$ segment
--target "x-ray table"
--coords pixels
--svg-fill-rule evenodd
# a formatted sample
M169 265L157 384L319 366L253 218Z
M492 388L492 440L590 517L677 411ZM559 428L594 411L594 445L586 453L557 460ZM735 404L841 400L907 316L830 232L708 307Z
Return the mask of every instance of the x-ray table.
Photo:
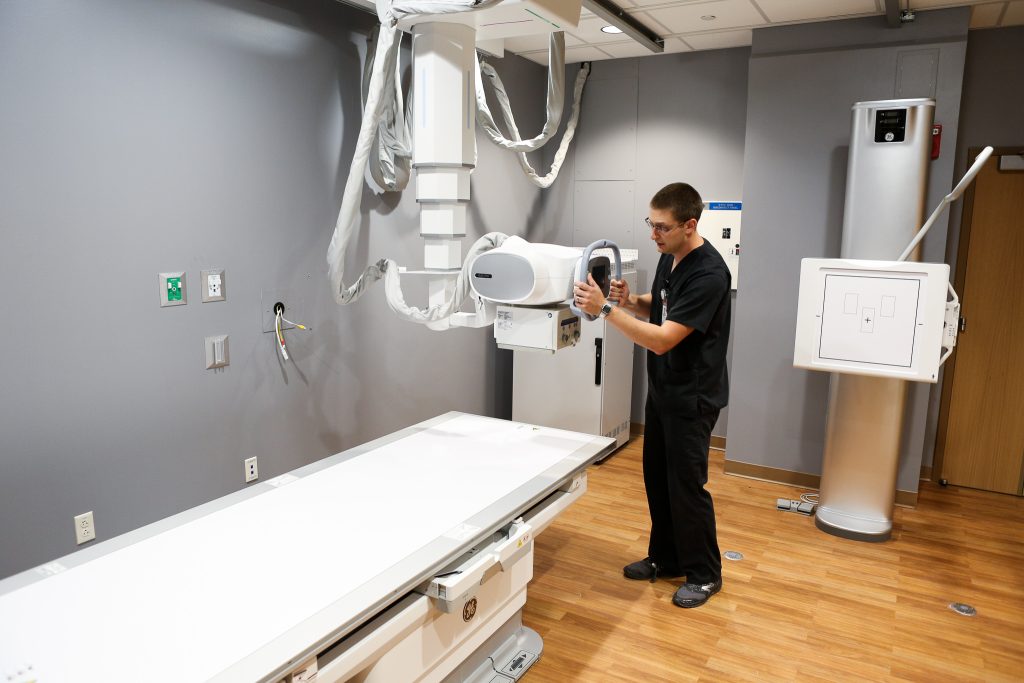
M536 635L520 626L519 616L532 572L533 536L586 489L586 467L612 450L612 439L457 413L448 413L0 582L0 681L76 682L85 681L305 681L367 681L481 681L501 683L517 680L540 653Z

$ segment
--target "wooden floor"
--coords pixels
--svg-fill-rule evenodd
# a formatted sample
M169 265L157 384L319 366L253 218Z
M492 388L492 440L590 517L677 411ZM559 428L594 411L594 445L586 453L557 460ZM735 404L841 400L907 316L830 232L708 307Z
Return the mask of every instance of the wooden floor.
M523 622L539 632L545 643L542 659L526 674L525 682L606 681L1024 681L1024 499L923 482L917 509L896 509L893 540L881 544L843 540L815 529L813 518L775 511L775 498L798 498L799 488L724 475L722 453L712 450L710 490L715 498L720 549L742 552L742 561L724 561L724 589L702 608L683 610L669 602L679 580L636 582L622 578L622 565L645 556L649 524L641 471L641 436L604 463L589 469L589 491L536 540L535 578L529 587ZM976 617L961 616L948 608L954 600L976 607Z

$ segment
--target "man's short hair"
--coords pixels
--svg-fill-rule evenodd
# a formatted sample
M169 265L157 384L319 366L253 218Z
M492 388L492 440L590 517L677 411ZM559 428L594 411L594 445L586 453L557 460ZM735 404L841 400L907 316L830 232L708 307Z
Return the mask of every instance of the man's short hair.
M659 210L669 210L674 218L681 223L684 223L692 218L699 221L703 207L703 203L699 194L691 185L684 183L673 183L664 187L655 194L650 202L650 207Z

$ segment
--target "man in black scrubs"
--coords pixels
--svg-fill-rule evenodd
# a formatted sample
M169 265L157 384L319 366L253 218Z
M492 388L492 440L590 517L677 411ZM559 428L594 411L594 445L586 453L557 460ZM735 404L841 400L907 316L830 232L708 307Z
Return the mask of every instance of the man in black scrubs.
M647 349L648 391L645 414L643 468L652 526L647 558L625 566L624 574L629 579L654 581L659 577L687 577L672 599L680 607L699 607L722 588L721 565L712 498L706 489L711 431L728 398L726 355L730 325L731 274L719 252L696 231L704 203L694 188L685 183L673 183L660 190L651 200L646 224L661 255L650 294L632 295L625 281L613 280L608 298L619 303L611 307L590 276L587 283L576 283L577 306L591 315L601 315L630 339Z

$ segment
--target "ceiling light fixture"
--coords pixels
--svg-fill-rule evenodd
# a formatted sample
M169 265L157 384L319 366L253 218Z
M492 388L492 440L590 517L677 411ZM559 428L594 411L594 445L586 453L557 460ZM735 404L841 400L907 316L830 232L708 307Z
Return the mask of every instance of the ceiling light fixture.
M608 25L601 28L600 30L605 33L610 34L620 34L623 32L619 27Z

